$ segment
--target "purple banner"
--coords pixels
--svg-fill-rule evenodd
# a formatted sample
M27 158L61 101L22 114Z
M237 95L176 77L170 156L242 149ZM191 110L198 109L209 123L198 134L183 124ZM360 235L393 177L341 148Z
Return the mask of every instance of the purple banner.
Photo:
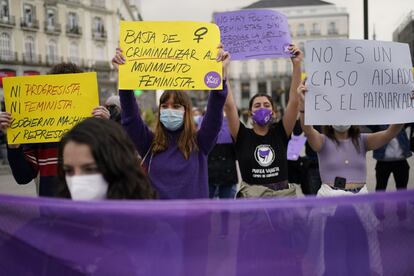
M362 275L414 275L413 253L414 243L414 190L390 193L376 193L367 195L326 198L239 200L138 201L77 202L57 199L0 196L0 275L191 275Z
M289 140L287 152L287 159L293 161L295 161L299 159L300 153L304 146L307 140L305 136L297 136L292 134L291 139Z
M221 35L221 40L226 50L230 52L232 60L257 59L266 58L287 57L291 56L287 48L291 42L289 28L286 16L278 12L270 10L241 10L232 12L214 13L214 22L219 26Z

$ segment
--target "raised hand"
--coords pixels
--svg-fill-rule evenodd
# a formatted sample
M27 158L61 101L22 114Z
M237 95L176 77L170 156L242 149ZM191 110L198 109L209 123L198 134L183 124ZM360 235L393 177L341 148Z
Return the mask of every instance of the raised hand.
M125 58L122 53L123 53L122 49L118 48L116 48L116 52L115 55L112 60L112 64L117 71L119 67L119 65L125 64Z

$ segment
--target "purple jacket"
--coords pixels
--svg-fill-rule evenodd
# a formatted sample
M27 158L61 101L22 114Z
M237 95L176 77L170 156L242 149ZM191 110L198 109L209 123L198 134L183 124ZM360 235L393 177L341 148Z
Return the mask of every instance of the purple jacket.
M223 109L227 94L227 87L225 81L223 84L223 90L214 91L210 92L207 109L203 123L197 133L197 143L200 150L191 152L189 159L185 160L183 155L179 149L177 143L181 130L173 131L167 131L170 137L170 143L168 147L164 152L158 153L152 156L150 152L144 161L148 168L150 180L157 191L161 199L183 199L208 198L208 173L207 160L208 154L212 149L216 143L217 137L220 130L223 119ZM134 143L140 155L144 157L149 150L154 137L154 135L145 124L139 116L140 112L132 91L128 91L121 90L119 94L120 98L122 111L121 115L122 121L122 125Z

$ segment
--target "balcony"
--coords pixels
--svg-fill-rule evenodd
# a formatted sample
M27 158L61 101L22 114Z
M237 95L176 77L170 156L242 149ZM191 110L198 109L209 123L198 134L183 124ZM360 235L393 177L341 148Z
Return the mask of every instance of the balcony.
M46 21L44 23L44 30L46 34L57 35L59 35L61 32L61 24L57 23L56 23L52 25Z
M0 19L0 25L1 27L12 28L16 25L15 20L15 16L9 16L5 17L5 16Z
M307 35L306 32L307 31L298 31L296 34L297 37L302 37Z
M105 9L105 0L91 0L91 6L92 8L96 8Z
M328 35L338 35L338 33L339 33L337 29L328 29Z
M66 35L70 37L78 37L82 36L82 29L81 27L76 25L77 26L66 25Z
M9 51L3 51L1 52L0 53L0 63L5 64L17 64L18 62L18 57L17 52Z
M52 66L60 63L63 62L63 58L59 58L59 56L55 55L46 55L46 65L48 66Z
M102 41L106 41L107 39L107 32L104 30L99 30L99 31L95 29L92 29L92 38L95 40Z
M311 30L310 34L312 35L310 36L320 36L321 35L321 31L319 30Z
M110 62L103 60L96 60L94 64L94 68L97 70L102 71L109 70L111 69Z
M42 60L41 55L37 55L32 53L23 53L22 57L23 59L23 64L30 65L40 65L42 64Z
M30 31L37 31L39 28L39 21L36 19L30 21L26 20L23 18L20 19L21 24L20 25L23 30Z

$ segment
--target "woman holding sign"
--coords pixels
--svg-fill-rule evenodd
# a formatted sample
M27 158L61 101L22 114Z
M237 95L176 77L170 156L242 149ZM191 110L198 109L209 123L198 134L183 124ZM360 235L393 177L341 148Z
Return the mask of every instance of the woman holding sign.
M165 91L160 98L159 109L155 131L153 132L149 129L140 116L140 111L132 90L120 90L122 125L133 141L139 153L143 158L143 163L147 168L149 177L157 191L161 199L179 199L208 198L208 190L207 155L215 145L217 136L220 130L223 118L223 107L227 96L226 69L229 63L229 54L220 48L216 61L223 61L223 90L211 91L209 99L207 109L203 122L198 131L193 120L191 99L184 91ZM121 48L117 50L112 62L115 68L125 63Z
M296 120L298 112L296 90L300 83L301 69L301 62L303 58L303 54L298 47L291 45L289 49L292 55L293 71L289 95L289 100L284 117L278 122L274 124L274 117L276 112L272 98L266 94L256 94L250 99L249 106L249 115L252 119L253 129L246 128L244 124L240 121L235 103L230 90L225 106L225 110L228 118L230 132L235 143L237 159L239 163L242 179L243 181L236 197L252 197L295 196L295 188L289 186L288 181L287 148L289 137L293 130Z
M304 80L298 88L300 116L302 128L312 149L318 154L320 175L323 183L317 194L319 196L328 196L352 194L362 194L368 192L366 185L366 152L377 149L385 145L401 131L403 124L398 124L390 125L387 129L379 132L368 134L361 134L358 126L342 125L323 126L322 134L314 129L313 126L304 124L305 100L305 94L307 90Z

